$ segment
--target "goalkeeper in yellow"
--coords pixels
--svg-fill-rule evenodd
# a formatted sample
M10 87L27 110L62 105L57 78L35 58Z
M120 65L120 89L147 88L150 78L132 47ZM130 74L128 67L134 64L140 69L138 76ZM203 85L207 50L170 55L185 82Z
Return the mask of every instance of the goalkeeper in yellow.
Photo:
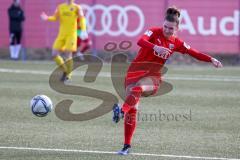
M52 55L54 60L58 66L60 66L63 71L63 74L60 80L65 82L65 81L71 78L71 73L73 68L73 64L72 53L77 51L77 30L78 26L77 25L82 29L80 37L83 39L87 39L88 35L86 29L86 23L83 12L80 6L75 3L74 4L74 0L66 0L66 2L58 5L55 11L54 15L50 16L43 12L41 15L41 19L45 21L59 21L59 32L57 37L54 42L53 47ZM59 54L64 53L66 58L65 62L63 58L63 57ZM78 25L77 21L78 17L80 19L80 23Z

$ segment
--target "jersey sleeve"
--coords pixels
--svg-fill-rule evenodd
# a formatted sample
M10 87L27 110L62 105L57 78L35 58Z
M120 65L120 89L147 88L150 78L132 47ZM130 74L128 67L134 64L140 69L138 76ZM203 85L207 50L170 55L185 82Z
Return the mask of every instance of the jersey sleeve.
M155 28L150 28L152 29L148 29L144 34L144 35L141 36L137 43L140 47L145 48L153 49L154 45L154 44L149 41L151 37L153 37L156 32L157 29Z
M59 15L59 8L61 7L58 6L55 11L53 15L48 17L48 21L56 21L58 19Z
M178 39L178 46L176 50L176 51L181 53L183 54L187 54L195 58L196 59L201 60L199 61L211 62L211 59L212 57L195 49L191 48L190 45L189 45L185 42L182 41Z

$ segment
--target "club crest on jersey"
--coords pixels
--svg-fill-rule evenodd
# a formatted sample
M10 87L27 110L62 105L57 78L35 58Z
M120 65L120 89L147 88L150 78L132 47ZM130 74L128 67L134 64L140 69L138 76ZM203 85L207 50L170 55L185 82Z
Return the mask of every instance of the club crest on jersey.
M71 7L70 10L71 11L73 11L75 9Z
M172 49L170 50L174 49L174 44L169 44L169 49Z

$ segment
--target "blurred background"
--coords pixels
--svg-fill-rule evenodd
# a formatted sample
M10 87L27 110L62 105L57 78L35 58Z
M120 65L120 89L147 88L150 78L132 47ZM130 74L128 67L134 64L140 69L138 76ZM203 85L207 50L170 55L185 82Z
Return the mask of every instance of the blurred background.
M240 65L240 0L203 0L199 1L187 0L152 0L148 1L144 0L81 0L75 0L75 2L81 4L87 18L89 34L93 42L91 53L99 56L109 62L113 53L104 51L104 47L108 42L112 42L119 44L123 41L131 41L133 45L129 49L121 51L127 53L132 59L138 50L136 42L140 35L144 33L146 29L152 26L161 26L163 21L165 9L169 6L174 5L181 9L181 19L180 30L178 36L194 48L219 58L224 64L235 65ZM24 23L24 30L22 40L23 47L20 59L25 60L47 60L51 58L51 48L58 31L58 23L44 22L40 20L40 15L43 10L49 15L53 14L58 4L64 2L64 0L51 0L47 1L37 0L21 0L21 6L25 13L26 19ZM13 1L9 0L0 0L0 7L1 22L0 29L0 58L9 59L9 44L8 19L7 10ZM196 62L191 58L184 58L179 54L175 54L168 63L178 63L190 64Z

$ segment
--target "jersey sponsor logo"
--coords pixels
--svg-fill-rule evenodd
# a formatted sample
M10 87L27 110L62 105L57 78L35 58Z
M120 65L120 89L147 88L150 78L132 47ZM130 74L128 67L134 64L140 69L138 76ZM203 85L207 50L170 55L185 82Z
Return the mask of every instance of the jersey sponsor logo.
M143 34L149 37L152 37L150 36L154 33L152 31L148 30Z
M185 48L190 49L191 48L188 44L184 42L183 44Z
M162 59L166 60L170 57L171 53L168 53L164 54L158 53L154 51L154 55Z
M101 36L105 34L107 34L111 36L115 36L124 35L128 37L132 37L136 36L140 34L144 27L145 21L144 23L145 19L143 12L138 6L132 5L125 6L115 5L117 4L107 6L100 4L98 4L91 6L84 4L81 5L85 13L85 15L88 25L88 31L93 34L97 36ZM133 22L139 23L135 25L131 25L134 24ZM131 17L130 15L131 12Z
M64 16L68 17L72 16L72 13L68 11L65 11L61 14Z

